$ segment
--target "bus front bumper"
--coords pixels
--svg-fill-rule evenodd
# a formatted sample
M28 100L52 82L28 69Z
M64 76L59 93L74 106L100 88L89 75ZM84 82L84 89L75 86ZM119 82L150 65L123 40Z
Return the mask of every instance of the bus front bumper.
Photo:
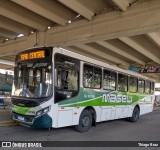
M12 112L12 120L19 123L20 124L24 125L25 126L36 128L51 128L52 126L52 119L48 114L44 114L44 115L38 117L27 115L23 115Z

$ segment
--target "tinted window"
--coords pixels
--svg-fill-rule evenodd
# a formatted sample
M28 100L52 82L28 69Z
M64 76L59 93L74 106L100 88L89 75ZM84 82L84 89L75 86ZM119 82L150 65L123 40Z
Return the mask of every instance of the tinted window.
M104 70L103 85L103 89L110 90L116 90L116 83L117 77L117 73L113 72L114 71Z
M83 85L84 87L93 88L99 88L97 89L101 88L101 72L102 72L101 68L85 64L84 66L83 79Z
M128 76L123 74L118 74L118 91L127 91L128 89Z
M145 84L144 80L139 79L138 84L138 92L140 93L144 93L144 82Z
M132 92L137 92L138 79L134 77L130 76L129 79L129 91Z

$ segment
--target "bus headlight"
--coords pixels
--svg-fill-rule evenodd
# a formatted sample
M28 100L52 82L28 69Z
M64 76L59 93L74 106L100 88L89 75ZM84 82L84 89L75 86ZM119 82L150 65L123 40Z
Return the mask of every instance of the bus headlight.
M50 110L50 106L49 106L45 108L36 112L36 116L40 116L45 114L49 112Z

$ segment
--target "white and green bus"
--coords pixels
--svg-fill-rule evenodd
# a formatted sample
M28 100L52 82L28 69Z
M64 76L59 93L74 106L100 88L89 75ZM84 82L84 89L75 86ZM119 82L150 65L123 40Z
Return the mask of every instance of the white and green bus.
M29 49L20 52L16 57L14 75L14 81L12 91L12 102L13 106L12 111L12 119L17 122L28 127L43 128L57 128L69 126L75 126L75 129L80 132L85 132L89 130L91 126L99 122L123 118L127 118L132 122L136 122L139 118L139 116L147 113L152 112L154 100L154 80L143 76L140 74L129 71L92 59L58 47L41 47L37 48Z

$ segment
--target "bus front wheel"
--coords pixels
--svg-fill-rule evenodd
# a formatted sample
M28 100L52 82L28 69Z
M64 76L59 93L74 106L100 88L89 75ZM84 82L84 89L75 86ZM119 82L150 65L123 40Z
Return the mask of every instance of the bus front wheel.
M135 107L133 111L132 116L128 119L132 122L134 122L138 121L140 113L140 111L138 107Z
M85 110L81 113L79 121L79 124L75 126L75 130L81 132L81 133L86 132L91 128L92 124L92 115L90 111L89 110Z

